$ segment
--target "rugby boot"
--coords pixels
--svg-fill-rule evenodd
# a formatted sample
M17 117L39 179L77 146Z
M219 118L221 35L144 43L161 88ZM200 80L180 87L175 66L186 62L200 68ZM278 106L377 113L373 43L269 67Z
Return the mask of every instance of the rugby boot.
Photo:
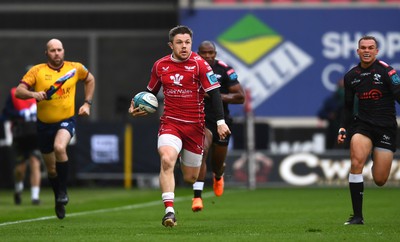
M197 212L202 211L203 207L203 203L202 198L198 197L199 198L193 198L192 201L192 210L193 212Z
M162 220L162 225L166 227L173 227L177 225L176 218L175 219L175 214L172 212L167 212L169 213L165 214Z

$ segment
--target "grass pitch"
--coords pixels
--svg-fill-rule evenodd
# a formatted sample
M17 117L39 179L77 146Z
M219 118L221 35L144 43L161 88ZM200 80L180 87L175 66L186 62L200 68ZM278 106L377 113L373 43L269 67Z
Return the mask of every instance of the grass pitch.
M55 217L53 196L50 189L43 188L41 194L42 204L38 206L30 205L29 191L24 192L22 205L16 207L13 203L11 190L0 191L0 241L30 241L89 241L186 241L228 242L241 241L393 241L400 241L400 189L392 187L377 188L366 187L364 195L364 212L365 226L344 226L343 224L351 213L350 195L347 187L343 188L263 188L253 190L227 188L222 197L215 197L210 188L206 188L203 199L205 207L203 211L196 213L191 212L192 190L187 188L181 188L176 191L175 207L178 224L175 228L165 228L160 224L164 211L160 190L126 190L119 188L69 188L70 202L66 207L67 214L65 219L59 220Z

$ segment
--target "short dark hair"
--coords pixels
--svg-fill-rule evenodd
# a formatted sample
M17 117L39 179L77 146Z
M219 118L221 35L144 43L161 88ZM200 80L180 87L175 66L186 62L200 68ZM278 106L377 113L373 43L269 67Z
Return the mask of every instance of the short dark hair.
M192 39L193 37L193 31L188 27L183 25L179 25L173 28L169 31L169 42L171 42L172 44L174 37L178 34L189 34Z
M378 47L378 42L374 36L364 35L366 36L361 37L358 42L358 46L360 46L360 42L363 40L373 40L375 42L376 46L377 49Z
M211 45L213 48L215 52L216 50L216 45L214 44L215 43L209 40L203 40L205 41L201 42L198 48L199 49L203 46L207 45Z

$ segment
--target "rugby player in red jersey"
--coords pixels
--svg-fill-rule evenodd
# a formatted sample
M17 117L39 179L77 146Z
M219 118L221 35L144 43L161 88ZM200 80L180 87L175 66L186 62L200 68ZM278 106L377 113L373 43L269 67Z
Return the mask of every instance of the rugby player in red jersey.
M190 184L194 183L198 176L201 164L204 146L205 127L204 98L205 92L209 95L215 111L218 134L222 140L231 133L225 122L222 102L219 90L220 85L212 69L207 62L196 53L192 51L192 42L193 32L189 27L180 25L173 28L169 31L169 40L168 44L173 53L164 57L155 62L152 69L150 80L146 89L156 95L162 87L164 96L164 111L160 119L160 124L158 136L158 151L161 163L160 174L160 184L165 211L162 223L165 227L172 227L176 225L176 220L174 206L175 189L174 170L176 161L180 159L180 165L183 175L184 181ZM135 108L132 100L129 112L134 117L148 114Z

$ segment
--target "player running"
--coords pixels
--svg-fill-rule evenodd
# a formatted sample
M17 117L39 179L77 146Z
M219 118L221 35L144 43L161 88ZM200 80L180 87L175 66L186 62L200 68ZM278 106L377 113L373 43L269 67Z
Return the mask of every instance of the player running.
M205 101L206 138L202 163L198 179L193 185L194 197L192 200L192 209L194 212L201 211L203 208L202 193L207 170L206 163L210 148L211 150L211 160L210 158L213 174L213 189L216 196L221 196L224 191L224 179L225 161L229 145L230 135L227 136L223 139L220 138L217 132L216 118L213 111L213 106L210 99L206 96ZM224 118L227 125L231 127L233 121L228 108L228 104L243 104L245 100L245 94L237 78L237 75L234 69L222 61L216 59L217 51L214 43L207 40L201 43L198 48L198 54L204 59L205 59L212 68L221 86L220 91L221 98L223 102L224 114Z
M193 184L196 180L200 169L204 146L204 132L205 128L204 113L204 98L205 92L209 95L215 111L217 128L220 139L224 139L231 133L224 119L223 108L219 89L220 85L211 67L196 53L191 51L193 31L186 26L177 26L170 30L168 44L173 53L156 61L153 66L147 90L156 95L162 87L164 96L164 112L160 119L160 124L158 136L158 152L161 160L160 179L160 184L165 211L162 223L165 227L172 227L177 224L174 207L175 188L174 169L178 156L185 183ZM139 107L135 108L132 100L129 110L133 117L146 115L146 111L140 111Z
M345 115L337 139L338 143L343 143L346 138L350 138L350 149L351 167L349 177L349 185L352 204L353 214L344 225L360 224L364 224L364 220L362 210L364 189L363 170L364 166L370 155L373 161L372 172L373 179L376 185L383 186L386 182L389 176L394 154L396 150L396 137L398 124L396 120L395 101L400 102L400 78L394 69L384 62L377 59L378 49L378 41L372 36L365 36L359 39L357 53L361 62L344 75L345 95ZM358 97L358 114L353 117L353 112L355 97Z
M79 81L83 81L85 92L85 100L79 110L77 115L88 116L90 113L91 101L93 96L95 85L95 79L85 66L77 62L64 61L64 50L62 42L57 39L52 39L47 42L45 53L47 57L47 62L33 66L23 77L16 91L16 97L23 99L35 98L37 101L37 123L39 139L39 147L44 159L47 168L48 178L53 189L55 200L55 211L58 218L62 220L65 216L65 205L70 201L67 193L68 161L67 146L75 133L75 126L76 122L75 113L75 103L76 85Z

